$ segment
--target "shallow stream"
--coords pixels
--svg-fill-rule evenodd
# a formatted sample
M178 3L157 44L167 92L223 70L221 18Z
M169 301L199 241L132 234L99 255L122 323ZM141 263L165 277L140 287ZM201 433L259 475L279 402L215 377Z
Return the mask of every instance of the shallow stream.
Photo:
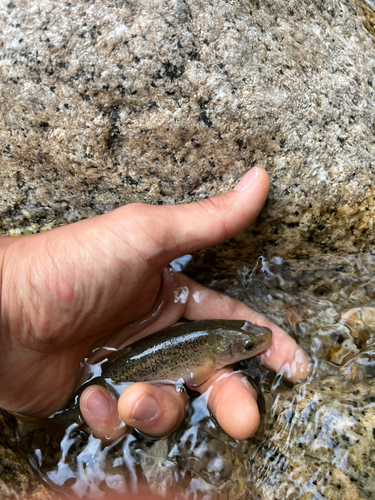
M57 488L66 487L77 496L104 497L104 491L135 492L140 484L146 483L153 492L162 495L173 492L173 498L190 499L200 498L245 499L361 499L375 498L375 345L375 256L367 254L359 257L313 259L287 262L279 258L259 259L254 270L243 267L236 282L215 281L211 285L242 301L284 328L311 356L313 368L309 378L294 386L278 375L261 367L257 359L240 363L236 368L249 376L258 387L261 423L255 436L242 442L229 438L220 428L208 409L203 396L192 398L185 421L176 432L165 438L151 440L135 432L104 449L99 440L76 429L71 430L58 445L48 438L40 447L33 441L34 453L29 457L44 479Z

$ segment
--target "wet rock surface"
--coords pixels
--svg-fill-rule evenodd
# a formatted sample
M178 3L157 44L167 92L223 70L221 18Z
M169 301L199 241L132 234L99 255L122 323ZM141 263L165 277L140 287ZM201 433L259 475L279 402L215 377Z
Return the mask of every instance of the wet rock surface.
M35 500L58 500L58 496L42 482L30 464L27 454L17 446L17 443L15 438L17 425L15 419L0 410L0 498L22 500L26 499Z
M202 261L214 261L217 267L228 266L234 254L239 258L267 253L291 257L325 251L349 252L368 249L373 242L372 222L374 214L374 126L375 110L373 88L375 49L369 22L374 3L360 0L244 1L157 0L151 3L141 0L69 1L0 0L0 63L1 85L0 141L2 154L0 210L1 230L9 234L25 234L99 214L129 202L164 203L183 203L225 191L252 165L268 169L272 185L269 201L258 224L237 238L235 246L226 246L202 255Z

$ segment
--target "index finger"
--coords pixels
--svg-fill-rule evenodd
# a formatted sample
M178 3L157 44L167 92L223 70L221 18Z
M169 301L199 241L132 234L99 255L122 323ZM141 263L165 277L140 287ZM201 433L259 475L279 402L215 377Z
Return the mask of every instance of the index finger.
M162 313L152 322L121 344L121 348L134 341L172 325L179 321L181 317L195 321L207 319L234 319L246 320L271 329L273 333L271 344L267 350L259 356L264 366L281 374L290 381L295 382L305 378L309 374L310 358L285 331L259 313L251 309L241 302L202 285L180 272L174 272L169 269L165 274L159 294L163 304ZM120 338L122 333L118 331Z
M186 304L185 317L192 320L211 319L243 319L271 329L273 333L271 344L267 350L259 356L265 367L273 370L281 374L290 381L295 382L304 378L308 375L310 364L310 358L285 331L257 312L250 309L243 303L211 289L206 288L183 274L179 273L180 286L186 286L189 290L189 299Z

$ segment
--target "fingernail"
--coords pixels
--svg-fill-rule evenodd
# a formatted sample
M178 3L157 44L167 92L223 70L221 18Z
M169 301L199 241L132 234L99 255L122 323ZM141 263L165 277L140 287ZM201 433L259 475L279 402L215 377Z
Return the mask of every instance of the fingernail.
M86 405L85 405L87 409L91 414L97 418L103 419L109 413L110 409L110 405L107 399L102 392L97 390L93 390L86 398Z
M257 178L259 174L259 171L258 167L253 167L255 168L250 169L242 178L239 183L235 186L234 190L240 191L244 191L245 190L253 184Z
M135 405L132 414L132 419L134 420L146 422L150 421L156 418L159 412L159 407L157 401L153 397L146 393Z

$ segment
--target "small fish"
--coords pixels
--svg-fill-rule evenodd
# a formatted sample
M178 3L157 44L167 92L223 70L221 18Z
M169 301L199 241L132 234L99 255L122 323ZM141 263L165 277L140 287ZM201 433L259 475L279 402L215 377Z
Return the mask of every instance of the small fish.
M66 427L74 423L81 425L84 421L79 409L79 398L83 391L89 386L96 384L106 387L111 393L116 393L116 385L133 382L168 381L178 382L182 379L191 387L199 386L208 380L214 371L228 365L254 356L266 350L270 344L272 336L270 329L241 320L205 320L194 322L183 323L163 330L141 339L119 351L114 358L103 363L101 375L91 379L81 386L66 408L56 413L49 418L50 423L55 423Z

